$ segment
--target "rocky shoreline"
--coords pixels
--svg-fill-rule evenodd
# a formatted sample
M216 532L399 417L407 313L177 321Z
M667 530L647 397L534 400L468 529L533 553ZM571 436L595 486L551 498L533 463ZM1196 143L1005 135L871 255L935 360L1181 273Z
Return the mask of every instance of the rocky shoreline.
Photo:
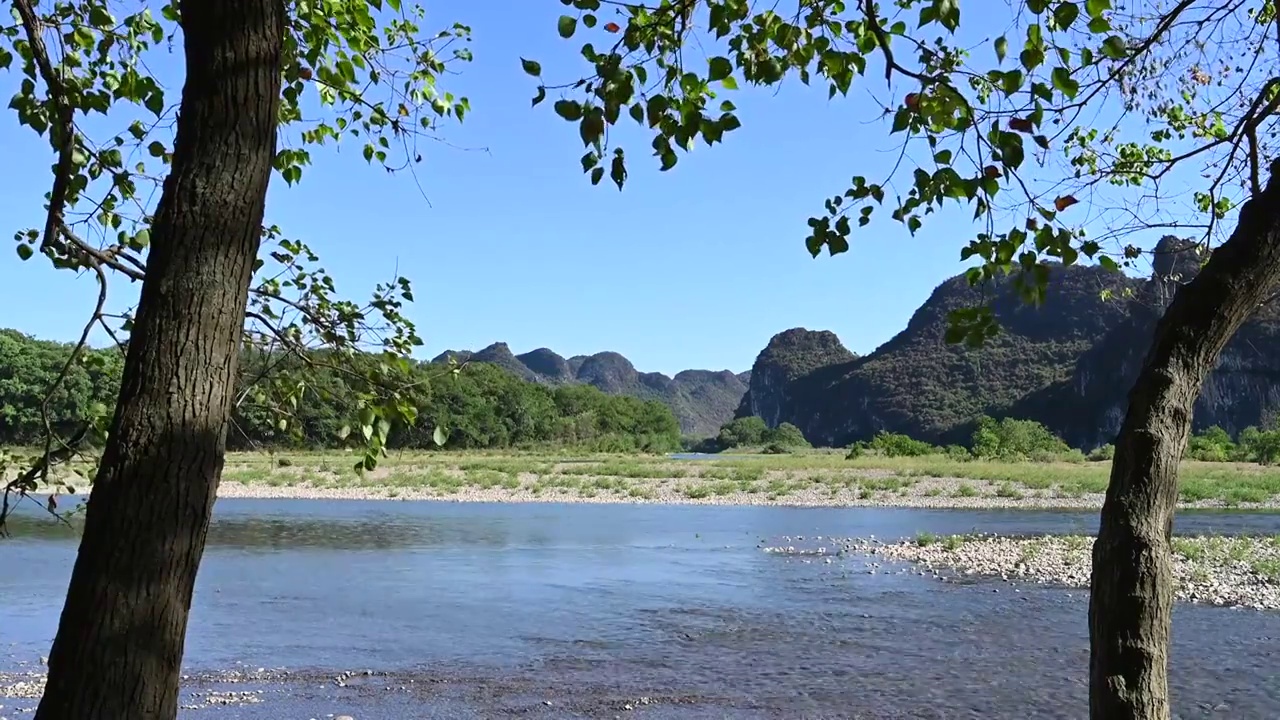
M991 535L945 536L920 535L917 539L886 543L871 539L827 539L821 547L798 551L794 546L768 547L765 551L793 554L839 555L856 554L914 566L918 572L943 580L974 577L1082 588L1089 587L1093 538L1085 536L1004 537ZM1177 537L1173 542L1175 596L1178 601L1265 610L1280 610L1280 536L1274 537Z

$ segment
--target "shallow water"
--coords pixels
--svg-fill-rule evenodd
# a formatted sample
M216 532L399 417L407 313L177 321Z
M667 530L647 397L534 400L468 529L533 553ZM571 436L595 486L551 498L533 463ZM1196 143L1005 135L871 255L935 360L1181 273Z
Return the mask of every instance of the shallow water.
M250 683L193 679L190 688L262 689L261 704L184 711L183 718L303 719L343 712L366 718L474 717L825 718L1075 718L1085 716L1086 595L1079 591L996 583L946 584L911 574L870 573L865 558L840 558L827 563L761 552L760 545L784 536L912 537L920 532L1077 533L1095 529L1097 512L1074 512L548 504L511 505L374 501L231 500L220 500L197 588L185 661L190 673L214 675L237 668L286 668L289 673ZM1181 717L1280 718L1279 614L1180 605L1175 616L1174 680L1176 706ZM23 517L0 550L0 671L29 669L52 639L75 548L73 535L49 523ZM1280 514L1181 513L1178 532L1280 533ZM338 686L335 674L369 670Z

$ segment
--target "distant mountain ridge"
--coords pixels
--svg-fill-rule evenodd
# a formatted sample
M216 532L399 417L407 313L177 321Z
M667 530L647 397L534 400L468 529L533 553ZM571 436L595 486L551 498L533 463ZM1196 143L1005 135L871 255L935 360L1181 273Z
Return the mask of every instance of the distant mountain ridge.
M669 377L661 373L639 372L630 360L618 353L609 351L566 358L547 348L540 348L516 355L505 342L496 342L478 351L447 350L434 358L431 362L446 362L450 356L459 362L482 362L496 365L527 381L551 385L573 383L589 384L607 393L659 400L671 408L686 435L709 436L716 434L721 426L732 418L750 382L750 372L736 373L730 371L686 370Z

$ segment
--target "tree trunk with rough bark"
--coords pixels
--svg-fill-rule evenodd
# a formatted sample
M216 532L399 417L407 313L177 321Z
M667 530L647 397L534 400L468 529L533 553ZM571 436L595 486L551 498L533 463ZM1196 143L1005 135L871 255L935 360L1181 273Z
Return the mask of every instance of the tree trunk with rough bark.
M275 153L285 17L283 0L184 0L180 5L187 70L171 167L151 229L152 243L111 432L88 503L84 532L49 662L46 690L35 716L37 720L169 720L177 716L180 672L191 598L223 463L226 433L249 284L260 241L266 193Z
M1094 547L1089 619L1091 640L1090 720L1168 720L1170 712L1167 672L1173 599L1171 537L1177 498L1178 467L1189 435L1193 407L1206 376L1213 370L1223 347L1280 282L1280 160L1272 163L1270 182L1264 191L1241 207L1238 224L1230 239L1215 250L1198 276L1179 290L1157 326L1153 343L1130 395L1127 414L1119 434L1098 537Z

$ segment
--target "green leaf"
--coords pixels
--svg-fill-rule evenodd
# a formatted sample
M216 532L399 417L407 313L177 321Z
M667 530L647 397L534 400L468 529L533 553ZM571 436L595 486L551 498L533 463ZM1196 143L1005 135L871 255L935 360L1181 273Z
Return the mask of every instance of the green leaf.
M960 17L960 10L957 0L933 0L933 6L939 22L944 27L950 31L955 32L959 25Z
M1007 54L1008 41L1006 37L1002 36L994 40L994 49L999 62L1003 62Z
M30 259L33 254L33 250L31 246L25 243L17 244L17 254L21 260L25 261Z
M910 121L910 110L904 107L899 109L895 114L891 130L891 133L896 133L904 131L908 128Z
M565 39L571 38L576 31L577 19L571 16L565 15L559 16L557 27L559 35Z
M434 429L432 437L433 442L438 446L443 447L447 440L446 434L441 426L437 425Z
M553 108L557 115L566 120L572 122L580 120L583 114L583 109L581 104L577 101L565 100L558 100L553 104Z
M1124 39L1117 35L1112 35L1104 41L1102 49L1104 55L1109 58L1115 60L1124 59L1128 53L1128 49Z
M723 80L732 74L733 68L731 61L727 57L718 56L710 59L709 63L708 82L714 82Z
M1045 59L1045 55L1041 50L1033 48L1026 48L1020 54L1020 61L1027 70L1033 70L1042 64Z
M522 67L525 73L534 77L540 77L542 72L542 68L539 62L522 58L521 60Z
M739 85L734 77L730 75L724 78L720 81L722 86L726 89L731 90L735 90L739 89Z
M1112 8L1110 0L1086 0L1085 8L1087 13L1090 18L1098 18L1102 17L1103 13Z
M625 161L623 152L620 150L616 152L611 164L610 176L620 191L622 190L627 176Z
M1052 73L1052 79L1054 87L1069 99L1073 99L1077 95L1079 88L1079 83L1071 76L1071 72L1066 68L1062 67L1055 67Z
M150 156L158 158L163 156L165 153L165 146L158 141L153 141L148 146L148 151Z
M1111 23L1104 17L1097 17L1090 20L1088 24L1089 31L1095 34L1102 34L1108 32L1112 29Z
M1054 10L1054 20L1058 28L1062 30L1069 29L1080 13L1079 8L1074 2L1061 2Z
M547 94L545 86L539 86L537 92L531 102L531 106L535 107L545 100Z

